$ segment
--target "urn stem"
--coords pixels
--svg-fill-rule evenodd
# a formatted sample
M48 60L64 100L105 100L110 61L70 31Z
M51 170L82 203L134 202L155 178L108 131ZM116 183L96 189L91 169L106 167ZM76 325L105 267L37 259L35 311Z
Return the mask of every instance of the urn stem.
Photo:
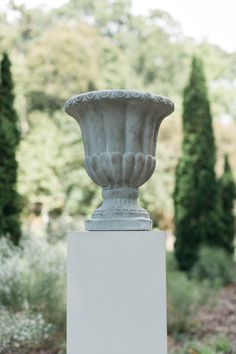
M152 226L152 222L149 215L146 210L140 207L137 202L138 196L138 187L130 187L126 186L124 187L103 188L102 192L103 200L103 204L93 213L91 221L89 220L86 221L86 226L87 230L94 230L94 227L98 228L100 227L104 230L122 230L120 229L129 230L150 230Z

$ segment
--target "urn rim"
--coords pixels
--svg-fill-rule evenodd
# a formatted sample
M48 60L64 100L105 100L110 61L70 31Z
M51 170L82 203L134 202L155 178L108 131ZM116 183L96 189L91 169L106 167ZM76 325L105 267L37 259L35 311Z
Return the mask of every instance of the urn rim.
M169 107L169 114L173 112L175 108L173 102L167 97L157 94L150 93L145 91L132 90L118 89L111 90L104 90L92 91L79 94L72 97L68 99L65 103L65 110L68 114L69 107L76 105L81 105L95 102L100 101L111 101L124 100L145 102L159 105L162 104Z

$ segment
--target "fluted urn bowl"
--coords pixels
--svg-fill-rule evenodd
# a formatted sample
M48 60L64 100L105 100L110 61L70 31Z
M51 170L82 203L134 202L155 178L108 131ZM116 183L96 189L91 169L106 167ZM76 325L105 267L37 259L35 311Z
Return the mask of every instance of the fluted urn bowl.
M138 188L148 180L155 170L156 160L155 156L157 136L161 121L167 116L174 111L174 104L169 98L144 92L121 90L108 90L84 93L66 100L65 111L79 123L82 133L85 155L85 167L88 174L94 182L102 187L104 203L93 214L91 219L86 221L86 230L149 230L153 227L148 212L137 205Z

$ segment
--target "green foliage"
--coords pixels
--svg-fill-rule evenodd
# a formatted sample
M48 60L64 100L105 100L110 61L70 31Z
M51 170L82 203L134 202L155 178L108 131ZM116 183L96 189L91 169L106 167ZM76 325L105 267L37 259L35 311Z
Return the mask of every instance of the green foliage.
M166 255L166 268L168 275L170 272L174 272L178 271L178 266L176 258L173 252L167 252Z
M79 215L87 215L96 207L100 200L96 184L91 182L85 171L83 164L83 152L82 141L78 124L72 119L66 117L63 112L56 112L50 119L47 114L34 111L29 116L29 130L22 141L18 153L19 167L19 192L24 195L25 207L25 212L27 215L34 204L41 203L45 213L62 215L61 214L74 216Z
M196 279L200 281L204 280L208 280L213 286L222 286L226 285L230 283L236 282L236 266L225 250L218 248L201 248L199 254L198 259L192 269L191 275Z
M192 341L185 344L183 348L174 352L171 352L171 354L228 354L232 353L231 348L231 347L227 338L223 337L216 337L218 338L214 338L207 343L208 344L201 343L197 341Z
M10 241L3 237L0 241L0 265L1 263L0 272L0 280L1 278L0 287L0 305L8 307L13 310L17 310L22 307L22 304L24 304L24 299L23 290L21 285L22 269L22 263L18 261L21 257L21 250L14 246Z
M52 331L52 326L46 323L41 314L37 314L35 315L28 312L19 313L13 314L5 309L0 308L0 314L1 318L0 327L0 353L15 353L15 349L19 354L19 350L25 353L27 349L31 349L37 348L41 345L47 340L50 335Z
M52 112L61 108L67 98L78 93L88 91L104 88L121 87L125 87L128 74L126 67L126 62L119 48L115 47L110 39L101 37L96 29L85 23L71 23L59 22L54 27L47 30L29 47L27 55L27 63L28 75L25 76L24 81L27 88L27 95L30 110L41 110Z
M220 336L216 338L215 338L213 342L214 347L217 353L218 352L222 352L226 353L230 352L231 348L230 344L227 338L223 337L224 336Z
M61 341L64 342L63 334L65 334L66 301L65 297L66 281L65 249L65 245L61 243L54 245L50 245L46 241L29 239L21 243L21 248L13 246L14 245L3 237L0 241L0 259L1 263L0 272L1 279L0 284L0 300L1 306L0 310L5 315L1 317L2 327L0 324L0 336L6 336L7 343L10 336L22 337L26 341L21 344L26 344L31 345L33 340L36 340L38 334L38 344L43 342L43 330L44 326L46 336L49 328L53 328L56 337L62 336ZM31 319L32 319L32 329L29 328ZM53 341L52 333L49 340ZM57 345L61 343L57 338ZM20 325L24 326L20 331ZM13 343L10 340L9 345Z
M60 328L65 329L66 303L66 279L65 256L65 245L59 243L56 245L52 246L46 242L40 241L28 241L24 244L23 269L21 283L24 290L24 296L30 307L30 308L36 312L40 311L43 315L45 320L50 323L56 325Z
M17 176L17 172L16 149L20 138L18 126L18 118L14 106L14 86L10 68L11 64L9 60L8 55L4 52L1 64L0 91L0 235L3 236L9 235L12 240L15 244L18 244L21 234L19 215L20 210L19 197L16 188Z
M27 91L27 95L30 101L31 109L49 109L49 112L53 107L60 109L68 95L73 95L79 92L88 91L91 87L96 89L95 79L98 75L98 64L94 52L96 49L95 41L99 40L95 30L86 25L72 26L60 23L42 34L37 41L32 43L27 57L29 74L26 78ZM84 68L90 67L89 72ZM59 40L55 41L55 34ZM84 42L86 37L88 45ZM33 74L34 80L31 79ZM48 106L49 102L53 103ZM43 108L43 101L45 105Z
M236 198L236 186L227 155L226 154L224 164L224 171L219 181L220 191L221 207L221 211L222 215L221 218L223 226L223 232L221 236L221 243L223 248L231 254L235 253L234 252L234 247L235 225L234 206L234 202Z
M60 132L53 119L49 119L46 114L34 111L28 118L30 122L30 127L27 133L20 143L18 154L19 168L19 191L24 197L25 207L29 206L31 208L36 203L42 203L42 204L46 210L62 209L65 197L62 186L62 182L59 175L64 173L64 167L61 160L58 147L62 137Z
M126 29L126 25L129 20L130 16L131 0L100 0L99 2L95 2L92 0L71 0L60 8L54 11L64 20L71 20L71 18L76 17L85 22L89 17L95 28L98 28L101 34L111 37L121 32Z
M1 95L1 103L0 110L2 118L7 120L11 124L12 136L12 144L17 145L19 142L20 136L17 124L18 122L18 117L16 112L14 108L14 84L12 79L11 70L11 63L7 54L8 53L4 53L1 63L1 83L0 87Z
M190 270L196 261L199 245L202 243L217 245L220 241L221 234L220 221L220 207L219 203L217 183L214 169L215 165L215 147L210 108L202 61L194 57L192 63L192 67L189 82L184 91L183 116L183 128L184 132L183 145L183 153L178 163L176 170L176 184L174 196L175 210L176 241L175 246L176 256L181 270Z
M204 304L211 294L211 292L207 282L203 283L198 283L197 281L188 279L185 273L180 272L176 271L172 271L168 273L167 280L167 305L168 327L168 332L177 334L184 332L191 332L197 324L195 320L195 316L198 310L202 304Z

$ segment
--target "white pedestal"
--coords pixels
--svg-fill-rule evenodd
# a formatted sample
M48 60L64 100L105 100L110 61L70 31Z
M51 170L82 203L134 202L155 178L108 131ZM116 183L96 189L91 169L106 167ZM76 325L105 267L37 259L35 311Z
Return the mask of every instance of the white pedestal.
M163 232L131 231L109 231L95 232L73 232L68 235L68 280L67 301L68 305L67 318L67 354L167 354L166 313L165 247L165 237Z

